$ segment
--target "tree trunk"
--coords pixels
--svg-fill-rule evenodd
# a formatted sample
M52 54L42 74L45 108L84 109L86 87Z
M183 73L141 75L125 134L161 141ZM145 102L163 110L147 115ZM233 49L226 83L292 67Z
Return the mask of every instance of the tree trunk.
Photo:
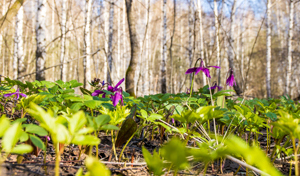
M36 52L36 80L41 81L41 80L45 80L45 74L44 67L45 69L46 51L46 4L47 0L38 0L37 6L36 23L36 43L37 47Z
M149 95L150 91L149 80L149 59L150 61L151 57L149 57L149 45L150 47L149 42L150 42L149 33L148 27L147 28L146 34L146 38L145 41L146 39L145 56L146 60L145 67L145 78L144 76L145 84L144 86L145 88L144 94L146 95ZM146 0L146 24L147 26L149 25L150 8L150 0Z
M214 8L215 24L215 29L216 39L215 37L216 46L217 58L216 56L217 62L217 66L220 66L220 49L219 32L219 27L220 29L219 24L220 26L219 22L219 18L218 11L217 1L215 0L214 1ZM217 76L218 82L219 85L220 83L220 69L216 69Z
M237 73L237 69L234 63L234 54L233 47L235 46L234 43L234 33L235 35L234 28L235 20L236 4L236 0L234 0L233 3L231 13L231 23L230 30L228 38L229 40L228 53L228 61L229 69L231 69L235 71L235 73ZM236 85L233 86L235 91L236 91L237 95L240 95L242 92L239 85L238 79L236 79Z
M92 69L91 62L92 58L91 57L91 34L90 30L91 26L90 25L91 19L92 1L93 0L86 0L85 19L84 38L84 47L85 55L83 63L84 67L84 86L86 89L90 89L92 87L87 83L92 79L91 76L91 67Z
M294 14L294 8L295 2L296 1L292 0L289 3L289 24L288 41L288 64L286 80L285 90L285 94L291 95L290 86L291 79L292 67L292 55L293 43L292 45L293 32Z
M23 22L24 10L23 5L19 10L16 17L15 31L14 42L14 47L13 66L13 78L16 79L19 77L20 73L24 71L24 62L23 43Z
M161 71L161 91L162 93L166 93L167 86L166 83L166 69L167 51L167 43L166 39L167 27L167 12L166 6L167 0L163 0L162 5L162 11L163 15L162 22L162 48Z
M66 62L65 61L65 49L66 31L67 14L66 9L67 11L67 0L62 0L61 15L61 47L60 60L60 64L64 64L60 66L60 79L65 82L66 82L67 78L67 65L62 63Z
M110 85L112 83L112 79L111 81L112 75L112 62L113 64L112 57L112 50L113 32L113 28L114 10L114 3L111 1L107 1L109 2L105 2L106 13L105 18L105 27L106 43L105 47L106 55L106 59L107 63L105 63L106 73L107 81ZM108 66L108 67L106 66L107 64Z
M267 45L266 62L266 81L267 97L270 98L271 96L271 84L270 86L271 78L271 0L267 0L267 43L266 41Z
M192 17L193 19L192 5L192 1L189 2L188 13L188 31L189 29L188 36L188 52L189 64L189 68L193 67L192 66L192 34L193 36L192 31L193 21ZM189 74L190 78L190 82L189 87L191 87L192 81L192 74Z
M175 89L175 86L173 85L173 81L176 81L177 78L173 76L174 67L173 66L173 56L172 49L175 32L176 22L176 0L173 0L173 7L174 5L173 10L173 30L171 35L169 51L170 55L170 60L171 64L170 71L170 87L171 93L174 93Z
M199 20L199 26L200 30L199 28L200 34L200 55L203 60L207 60L204 57L204 46L203 31L203 26L202 11L202 7L201 0L198 0L198 4ZM207 84L206 79L206 77L204 73L202 73L203 79L202 77L203 81L203 86L205 86Z
M130 95L135 97L135 86L134 82L136 74L137 65L139 60L139 44L137 36L136 28L135 24L136 22L134 14L132 12L132 0L124 0L126 1L126 5L127 19L129 35L130 43L130 59L129 66L126 72L126 93L127 91Z

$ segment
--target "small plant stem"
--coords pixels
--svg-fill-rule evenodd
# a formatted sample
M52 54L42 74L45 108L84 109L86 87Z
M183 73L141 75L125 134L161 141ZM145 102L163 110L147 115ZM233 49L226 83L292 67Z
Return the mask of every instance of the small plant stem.
M176 176L178 171L177 168L174 172L173 176Z
M46 148L44 152L44 158L43 162L45 166L44 167L45 173L47 176L47 172L46 159L47 149L48 141L46 137L46 139L45 143L46 141L45 146Z
M127 140L127 141L122 150L120 155L119 156L119 162L121 162L121 158L125 149L126 148L128 144L131 140L133 138L134 134Z
M203 175L205 176L206 174L209 163L206 163L204 168Z
M295 141L296 140L295 137L292 137L293 146L294 150L295 164L295 175L298 176L299 176L298 165L298 160L297 151L299 147L299 144L296 148Z
M248 176L248 172L249 172L248 168L246 168L246 176Z
M112 146L112 148L117 162L118 157L117 159L117 156L115 146L115 142L113 130L111 130Z
M279 154L281 152L282 148L286 148L285 147L289 142L289 140L287 140L283 146L281 146L278 152ZM276 151L276 148L274 148L272 154L270 158L272 159ZM284 138L280 139L282 140L278 140L277 144L280 144L281 142ZM272 163L274 163L276 159L276 157L274 157L274 160L273 158Z
M56 155L55 170L55 176L59 176L59 171L60 157L59 146L59 142L56 142L55 147L56 145Z
M190 98L192 96L193 90L193 85L194 81L195 73L193 73L191 85L190 92Z
M289 175L290 176L291 176L292 170L292 162L290 162Z
M98 144L94 147L96 147L96 157L98 161ZM96 131L95 130L95 135L98 139L98 134L97 136L98 132Z
M233 175L237 175L237 174L239 171L241 167L241 166L240 164L238 168Z

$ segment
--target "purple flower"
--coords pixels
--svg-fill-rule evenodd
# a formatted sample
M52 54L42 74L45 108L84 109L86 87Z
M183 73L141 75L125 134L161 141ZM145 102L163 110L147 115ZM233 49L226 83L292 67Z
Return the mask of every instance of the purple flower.
M234 77L233 70L230 70L230 72L229 76L226 81L226 84L231 87L233 87L233 85L236 85L236 82Z
M172 117L171 121L174 125L175 122L174 117L173 119Z
M28 95L19 92L19 88L18 88L15 93L11 93L5 94L4 95L5 98L9 97L13 95L15 95L14 98L15 100L19 99L20 95L23 97L26 97Z
M119 89L119 86L123 83L125 79L124 78L120 80L114 87L110 85L108 85L107 90L113 93L116 93L110 97L112 101L114 106L116 106L118 104L119 100L121 100L121 104L123 104L122 90L121 86ZM104 91L100 90L96 90L90 95L95 96L97 96L101 94L102 94L102 98L105 98L106 94ZM104 81L103 80L102 85L104 85Z
M217 68L220 69L220 67L218 66L210 66L204 67L204 63L202 59L201 58L200 67L189 68L186 72L185 74L189 74L194 72L196 74L200 72L200 71L204 72L205 75L209 78L211 78L210 73L208 68L211 67Z
M50 140L50 136L44 136L46 140L47 139L49 142Z
M187 88L186 94L190 94L190 90L191 89Z
M97 95L103 94L102 97L103 98L105 98L105 92L104 92L100 90L96 90L90 95L95 96L99 96Z
M220 85L219 87L215 81L214 86L207 88L210 89L214 89L218 88L218 90L221 90L222 88Z
M121 104L123 104L122 89L118 89L120 90L116 92L114 96L113 94L111 97L114 107L115 106L119 103L119 100L121 100Z

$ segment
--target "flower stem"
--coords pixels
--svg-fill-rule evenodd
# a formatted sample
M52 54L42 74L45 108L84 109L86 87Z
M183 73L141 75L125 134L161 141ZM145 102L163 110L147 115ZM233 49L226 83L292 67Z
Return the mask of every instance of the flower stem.
M194 81L195 73L193 73L191 85L190 92L190 98L192 95L193 91L193 87Z
M56 145L56 156L55 171L55 176L59 176L59 171L60 157L59 146L59 142L56 142L55 147Z
M113 131L112 129L111 132L112 144L112 148L117 162L118 157L117 159L117 156L115 146L115 141Z

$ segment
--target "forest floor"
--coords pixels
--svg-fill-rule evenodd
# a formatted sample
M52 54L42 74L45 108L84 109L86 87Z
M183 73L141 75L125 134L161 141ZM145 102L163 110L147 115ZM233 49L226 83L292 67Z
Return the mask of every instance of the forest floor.
M142 145L151 152L160 146L160 140L155 139L150 141L146 139L143 141L133 138L127 147L124 153L125 157L121 163L116 161L112 156L113 153L111 147L111 137L103 132L100 136L101 142L99 145L99 150L98 157L111 171L113 175L135 175L142 176L151 175L148 171L147 166L143 158L142 151ZM47 149L46 157L47 161L44 165L44 152L40 150L38 156L31 154L25 154L22 163L17 164L18 155L10 155L6 161L2 168L1 176L19 175L38 176L54 175L55 158L55 154L53 146L50 140ZM85 168L84 164L84 160L88 154L83 153L79 156L79 147L70 145L64 148L64 152L61 156L60 169L60 174L64 176L75 176L79 168ZM223 165L223 174L221 174L218 161L214 163L214 169L211 164L207 171L207 175L217 176L222 175L233 175L239 167L238 164L226 159ZM178 175L201 175L204 166L201 163L197 163L188 170L178 172ZM275 165L283 174L288 175L290 165L288 162L280 161L276 161ZM241 167L237 174L238 175L246 175L246 168ZM120 154L122 148L118 148L116 153ZM261 140L261 147L263 148L265 142ZM173 175L172 172L167 173L164 175ZM93 153L96 153L94 146ZM250 175L256 175L250 172ZM123 164L127 162L127 166ZM46 165L46 171L44 170Z

